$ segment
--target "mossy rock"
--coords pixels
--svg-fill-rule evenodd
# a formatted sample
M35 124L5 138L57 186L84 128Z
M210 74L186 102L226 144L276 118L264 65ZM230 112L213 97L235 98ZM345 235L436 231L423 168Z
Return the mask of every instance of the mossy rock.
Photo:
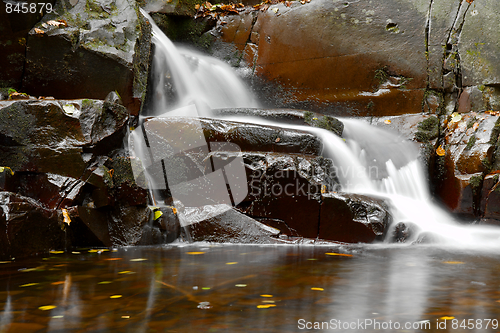
M428 142L432 140L437 138L439 134L439 119L435 116L431 116L418 124L417 128L417 132L415 133L415 137L418 141L423 142Z
M306 111L304 114L304 121L311 126L325 129L331 131L340 137L342 135L344 128L344 124L339 120L333 117L327 115L320 117L316 117L314 113Z

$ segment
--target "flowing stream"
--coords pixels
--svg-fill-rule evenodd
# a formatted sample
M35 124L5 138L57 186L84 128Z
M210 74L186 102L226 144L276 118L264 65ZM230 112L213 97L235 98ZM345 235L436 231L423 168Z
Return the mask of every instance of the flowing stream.
M425 172L418 158L418 149L414 143L403 140L396 135L382 130L357 119L341 119L345 126L344 135L345 141L329 131L317 128L276 123L253 117L232 117L226 119L299 129L311 132L320 137L324 144L324 156L334 159L343 191L364 194L386 198L390 202L393 221L392 227L401 222L412 227L412 236L408 242L424 239L444 245L487 249L499 247L500 231L497 227L464 225L455 220L452 216L434 203L429 190ZM214 117L210 109L251 107L258 107L256 100L230 67L223 62L174 45L161 31L156 25L152 22L155 51L152 76L154 91L145 115L157 117L186 116L191 117ZM133 133L131 137L138 141L143 133ZM184 221L183 226L194 221ZM154 182L150 176L149 183ZM391 228L387 234L392 235Z

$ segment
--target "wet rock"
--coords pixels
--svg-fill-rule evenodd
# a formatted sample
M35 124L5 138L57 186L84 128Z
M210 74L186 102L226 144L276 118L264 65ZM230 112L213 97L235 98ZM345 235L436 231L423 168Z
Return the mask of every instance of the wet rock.
M445 155L436 157L437 164L435 174L436 192L439 198L455 213L472 218L480 213L481 191L484 173L488 173L492 166L494 146L496 139L492 140L495 130L498 117L487 113L469 113L447 117L446 122L446 128L444 132L444 142L442 146L445 150Z
M110 213L108 217L108 223L110 239L113 246L126 246L139 244L143 235L144 226L150 221L151 211L148 207L134 206L125 206L117 205Z
M84 229L77 225L77 221L71 223L68 229L72 230L73 239L72 244L78 244L83 240L82 234L86 234L90 233L100 241L105 246L109 247L114 244L111 240L108 222L108 215L105 210L101 210L86 206L79 206L72 217L72 221L77 219L87 227L82 233L82 231L78 232L78 229Z
M458 104L458 108L457 112L462 113L474 112L485 111L487 107L487 101L483 98L483 94L478 87L474 86L475 87L465 87L462 91L459 97Z
M260 244L279 243L275 238L279 233L278 230L268 227L241 213L226 206L221 205L217 206L208 206L186 209L185 214L187 221L192 220L196 220L201 222L188 225L186 229L193 241L201 241L221 243L235 243ZM214 210L220 210L220 213L214 214ZM204 219L205 214L212 217Z
M244 153L243 158L247 172L248 196L237 206L242 212L280 230L285 235L313 238L317 237L320 205L320 198L322 191L333 190L340 186L336 177L331 160L320 157L309 157L305 155L291 155L271 153Z
M343 193L327 193L322 195L318 238L323 239L351 243L365 242L369 243L377 239L383 239L387 226L391 223L392 219L387 204L381 199L373 198L362 195Z
M29 30L42 18L43 14L39 11L41 4L37 3L37 10L33 13L30 12L26 13L18 12L20 8L16 11L16 5L22 3L12 2L2 2L0 5L0 63L4 64L0 73L0 87L12 87L20 90L21 85L26 51L26 42ZM48 1L47 4L52 5L54 1ZM29 4L34 2L27 2Z
M26 62L23 81L23 91L33 95L52 96L65 99L84 98L104 99L110 91L117 91L125 104L133 114L137 114L144 94L149 58L151 32L149 23L137 12L134 4L121 0L112 3L104 0L72 2L67 0L56 3L53 12L48 14L30 31L27 44Z
M240 117L256 117L280 123L285 123L287 124L318 127L329 130L341 137L342 135L344 127L343 123L339 120L330 116L303 110L287 109L266 109L244 108L238 109L225 109L211 110L215 114L224 117L229 117L233 116Z
M485 176L482 186L481 197L481 208L482 218L488 220L500 220L500 193L499 176L498 172L493 174L489 174Z
M487 0L483 1L464 4L467 8L461 35L458 44L461 59L460 63L462 68L463 86L469 86L485 84L498 84L500 76L500 68L494 64L499 64L500 56L498 50L500 46L499 32L497 28L500 20L496 14L491 10L498 4L492 0Z
M9 167L14 171L25 171L43 173L51 173L79 179L83 174L88 162L92 159L92 153L105 153L121 146L123 141L125 125L128 118L127 110L117 104L108 104L101 101L89 100L61 101L41 100L30 101L0 101L0 150L4 165Z
M55 174L47 173L36 173L16 172L12 177L8 186L2 189L16 193L22 196L31 198L47 209L55 209L64 208L75 204L75 200L79 200L82 195L83 189L85 182L71 177L66 177Z
M391 241L393 242L400 243L404 243L411 240L414 236L418 234L418 228L414 223L408 222L400 222L395 225L391 235Z
M267 11L248 13L245 17L227 19L221 29L222 40L235 45L235 49L255 68L255 75L275 83L282 91L273 89L267 100L272 104L280 99L284 106L315 108L325 107L327 103L336 102L335 114L385 115L389 114L420 113L426 84L427 70L425 32L429 4L421 2L392 1L376 5L363 2L349 3L317 1L303 5L293 3L290 7L283 4L271 5ZM264 86L259 93L265 96L269 87ZM367 49L366 44L370 39L374 41ZM283 60L283 53L288 56Z
M33 199L9 192L0 192L0 256L2 259L19 258L46 252L53 249L59 249L64 248L64 233L61 228L61 220L55 210L51 210L44 208Z
M180 130L185 131L196 131L201 127L207 142L230 142L238 145L242 151L266 151L320 155L322 147L321 141L313 135L305 131L281 128L276 126L268 126L214 119L194 118L180 118L171 117L167 118L150 118L147 122L148 126L153 132L157 133L161 132L162 138L169 142L175 142L180 140L177 134ZM171 127L172 131L168 130Z

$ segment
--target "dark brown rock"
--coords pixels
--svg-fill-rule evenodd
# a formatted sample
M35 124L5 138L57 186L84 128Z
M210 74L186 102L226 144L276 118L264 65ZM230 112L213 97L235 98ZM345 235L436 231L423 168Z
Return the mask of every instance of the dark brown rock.
M61 219L55 210L46 209L39 205L35 200L16 194L9 192L0 192L0 257L4 259L19 258L46 252L50 250L64 248L64 233L61 227Z
M104 99L110 91L117 91L124 103L135 115L138 111L145 91L146 76L149 64L149 56L151 37L150 25L136 11L133 4L126 2L117 2L110 4L105 1L78 2L74 5L68 0L57 2L53 12L46 15L29 34L27 45L26 60L22 90L32 95L40 96L52 96L65 99L86 98ZM48 23L64 19L65 24L56 25Z
M185 228L193 241L201 241L221 243L235 243L258 244L280 243L275 237L279 234L278 230L268 227L241 213L227 206L220 205L218 206L194 208L185 211L185 216L188 221L194 219L201 222L190 224ZM203 218L204 214L211 217Z
M248 195L238 206L244 213L257 219L262 222L279 229L284 235L299 236L310 238L317 238L320 204L320 196L322 191L337 189L339 185L330 160L319 157L310 157L303 155L294 155L271 153L244 153L243 157L247 173Z
M382 239L386 231L386 227L391 223L391 217L388 206L383 200L355 194L340 193L328 193L322 195L322 199L320 215L319 232L318 238L323 239L351 243L365 242L370 243L377 239Z

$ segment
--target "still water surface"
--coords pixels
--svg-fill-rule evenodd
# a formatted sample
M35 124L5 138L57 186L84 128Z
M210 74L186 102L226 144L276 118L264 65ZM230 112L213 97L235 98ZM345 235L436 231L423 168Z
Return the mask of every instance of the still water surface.
M0 264L0 332L282 332L498 332L500 315L500 255L420 246L416 247L252 246L195 244L184 246L136 247L100 251L84 249L71 253L55 253L40 257Z

